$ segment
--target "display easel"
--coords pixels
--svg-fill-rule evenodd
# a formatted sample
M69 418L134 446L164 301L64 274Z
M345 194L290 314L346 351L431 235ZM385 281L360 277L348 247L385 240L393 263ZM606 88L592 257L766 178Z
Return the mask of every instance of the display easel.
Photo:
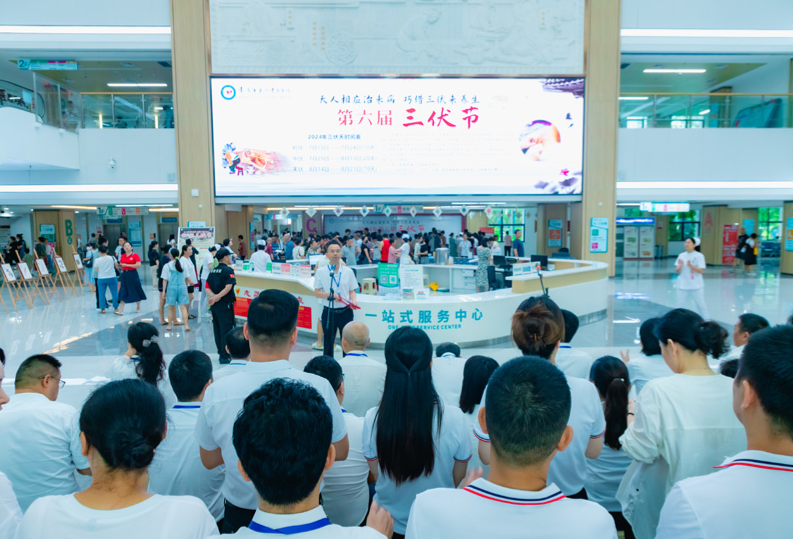
M53 257L55 262L55 266L58 278L65 289L69 288L72 294L77 295L78 291L82 296L82 288L76 288L74 279L70 278L69 273L62 258L53 249ZM79 276L75 275L75 279Z
M25 262L20 258L19 251L15 251L18 260L17 267L20 273L20 280L22 284L27 290L32 303L32 302L37 294L45 304L50 304L46 288L43 294L38 282Z
M7 264L0 253L0 261L4 277L3 287L8 286L15 312L17 312L16 303L23 298L31 309L32 307L32 302L26 288L22 286L14 273L12 266L8 262Z
M64 301L58 290L55 282L47 266L47 260L38 256L34 248L35 264L38 273L38 277L41 287L50 299L57 293L59 300Z
M2 291L5 285L8 280L9 273L12 278L10 282L14 282L16 279L13 270L10 266L3 263L2 266L3 266L2 270L4 275L4 278L2 284L0 284L0 301L9 315L10 313L4 300L2 296ZM15 312L17 312L16 306L13 293L9 288L9 292Z
M83 263L82 258L72 245L73 254L72 254L76 269L75 270L75 279L79 277L80 287L87 286L89 285L86 278L85 269Z

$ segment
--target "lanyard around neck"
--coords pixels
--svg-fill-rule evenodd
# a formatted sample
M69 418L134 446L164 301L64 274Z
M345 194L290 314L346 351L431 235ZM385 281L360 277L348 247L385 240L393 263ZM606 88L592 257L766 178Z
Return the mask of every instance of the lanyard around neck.
M292 535L312 531L330 525L330 522L328 518L323 518L314 522L298 525L274 529L255 522L250 522L249 529L258 533L269 534Z

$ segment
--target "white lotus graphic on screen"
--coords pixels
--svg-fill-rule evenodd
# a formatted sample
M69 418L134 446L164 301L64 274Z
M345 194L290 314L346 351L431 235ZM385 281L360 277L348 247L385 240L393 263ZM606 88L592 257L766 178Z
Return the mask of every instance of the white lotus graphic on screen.
M238 150L234 143L228 143L223 147L222 156L222 166L229 171L230 175L246 176L247 175L262 175L273 174L287 171L289 167L288 159L282 154L278 152L272 151L249 148Z

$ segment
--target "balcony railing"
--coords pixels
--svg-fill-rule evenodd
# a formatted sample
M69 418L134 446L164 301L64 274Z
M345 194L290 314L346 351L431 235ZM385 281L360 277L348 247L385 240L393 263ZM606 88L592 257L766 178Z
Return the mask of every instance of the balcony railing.
M32 90L4 80L0 80L0 107L7 107L16 108L28 112L33 112L39 110L43 110L42 106L43 100L42 96L35 94Z
M755 94L721 93L687 94L661 93L624 93L620 95L619 116L620 127L627 128L793 128L792 105L793 94Z
M117 93L83 93L83 127L88 128L97 128L101 129L114 128L146 128L161 129L174 127L174 120L173 97L172 93L132 93L121 92Z

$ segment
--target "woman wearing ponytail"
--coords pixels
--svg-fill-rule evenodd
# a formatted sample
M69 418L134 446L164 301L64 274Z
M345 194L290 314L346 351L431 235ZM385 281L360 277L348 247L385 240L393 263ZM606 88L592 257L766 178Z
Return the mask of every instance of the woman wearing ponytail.
M708 364L708 357L719 358L727 349L727 331L715 322L707 322L697 313L684 309L674 309L657 320L654 333L660 344L663 358L674 375L647 381L636 403L629 406L627 431L619 438L623 451L635 461L625 475L617 496L627 520L631 523L636 537L644 539L654 538L665 496L675 483L685 478L709 474L729 455L737 454L746 448L745 431L733 412L732 379L714 372Z
M111 380L132 379L140 379L159 389L169 407L176 403L176 398L170 385L167 374L167 370L162 351L158 343L159 337L157 328L151 324L144 322L138 322L129 326L127 334L128 344L128 349L125 354L114 361L111 372Z
M587 461L587 475L586 490L590 501L594 501L609 511L613 518L618 531L623 531L625 539L635 538L631 527L622 514L622 508L616 498L616 494L622 480L632 460L621 449L619 438L627 428L629 397L631 383L628 370L624 362L612 356L604 356L594 362L590 371L590 380L595 386L602 402L606 423L603 449L598 459Z
M188 293L187 282L188 276L184 268L180 259L180 252L176 248L172 248L169 253L172 259L163 269L162 275L163 283L163 290L162 294L165 299L165 304L168 308L168 323L167 330L172 331L173 322L176 318L176 306L180 308L186 332L191 331L188 321L189 317L188 308L190 302Z
M574 429L573 440L566 450L557 454L551 463L548 476L548 484L555 483L567 497L586 498L587 459L596 459L600 454L606 425L599 396L594 386L588 380L565 375L571 394L571 409L568 425ZM524 355L543 358L554 364L558 349L565 336L565 327L563 315L557 304L546 295L529 298L522 302L512 317L512 339ZM479 440L479 455L484 464L490 464L490 447L489 438L478 421L474 425L474 431ZM481 401L486 401L486 392Z
M152 385L139 380L123 380L109 382L95 390L83 405L79 420L82 454L88 458L92 476L91 486L85 491L74 494L39 498L30 507L21 521L16 537L20 539L79 537L83 539L136 539L140 538L201 539L218 534L216 524L203 502L191 496L164 496L151 494L147 491L148 469L157 447L166 435L166 408L162 398Z
M416 496L422 492L434 488L455 488L464 478L471 455L470 440L467 421L458 407L444 406L433 385L431 371L433 349L431 341L424 331L409 326L397 329L388 338L385 345L385 356L387 371L381 404L366 413L363 430L363 452L369 463L371 472L377 478L375 500L392 514L394 521L394 538L398 539L404 536L410 509Z

